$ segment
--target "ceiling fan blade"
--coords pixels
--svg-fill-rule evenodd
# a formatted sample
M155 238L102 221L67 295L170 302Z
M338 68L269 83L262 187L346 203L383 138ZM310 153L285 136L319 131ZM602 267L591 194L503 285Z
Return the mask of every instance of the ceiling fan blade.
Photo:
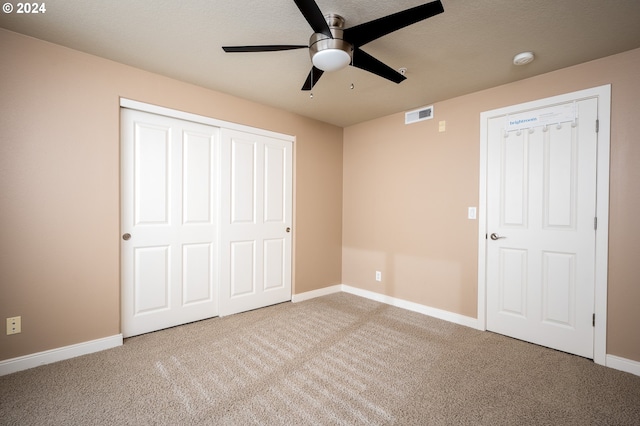
M324 72L324 71L319 69L314 66L313 66L301 90L306 91L310 91L320 78Z
M304 48L308 48L308 45L259 45L255 46L223 46L222 48L225 52L230 53L255 52L265 52L280 51L297 49Z
M308 22L315 33L321 33L331 38L333 38L332 34L323 14L314 0L294 0L303 15Z
M400 83L406 79L406 77L392 68L358 48L355 48L353 54L352 66L359 68L372 73L396 83Z
M440 0L438 0L412 8L368 22L344 30L344 39L356 47L361 46L385 35L438 14L444 12L443 6Z

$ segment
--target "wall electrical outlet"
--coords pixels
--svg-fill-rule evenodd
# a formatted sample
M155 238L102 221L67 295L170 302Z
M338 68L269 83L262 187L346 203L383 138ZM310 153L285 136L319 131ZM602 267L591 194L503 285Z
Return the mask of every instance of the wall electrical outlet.
M382 280L382 272L380 271L376 271L375 277L376 281L381 282Z
M21 333L21 316L16 316L18 317L11 317L6 319L7 329L7 333L5 334L9 335Z

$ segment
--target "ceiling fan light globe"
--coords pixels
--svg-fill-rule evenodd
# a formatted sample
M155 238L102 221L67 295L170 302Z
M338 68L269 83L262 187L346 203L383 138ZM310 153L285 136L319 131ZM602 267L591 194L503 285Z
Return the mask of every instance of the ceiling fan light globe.
M345 51L341 49L324 49L326 50L319 51L314 54L312 60L314 66L321 70L329 72L339 70L349 65L351 61L351 56Z

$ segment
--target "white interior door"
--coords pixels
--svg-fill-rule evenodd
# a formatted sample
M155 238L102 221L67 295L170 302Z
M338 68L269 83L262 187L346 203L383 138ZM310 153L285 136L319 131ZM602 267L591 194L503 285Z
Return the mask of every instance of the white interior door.
M598 99L590 98L525 113L528 117L548 118L568 110L574 110L578 119L551 124L512 129L510 117L491 118L488 123L487 188L486 309L487 329L517 338L593 359L594 343L593 315L595 277L594 273L596 233L594 223L596 212L596 184Z
M219 128L128 109L121 109L121 228L123 236L121 240L122 333L126 337L215 316L217 315L217 246L218 242L217 185Z
M222 129L222 199L226 201L221 211L221 260L220 315L227 315L291 300L292 188L292 142L228 129Z

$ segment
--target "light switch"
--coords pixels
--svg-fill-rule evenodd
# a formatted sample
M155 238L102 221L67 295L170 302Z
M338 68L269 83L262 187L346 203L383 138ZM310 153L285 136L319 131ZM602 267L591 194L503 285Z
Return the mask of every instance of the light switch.
M445 132L446 128L446 121L442 120L444 121L439 121L439 132Z
M475 207L469 207L468 210L468 219L473 219L474 221L477 217L477 208Z

